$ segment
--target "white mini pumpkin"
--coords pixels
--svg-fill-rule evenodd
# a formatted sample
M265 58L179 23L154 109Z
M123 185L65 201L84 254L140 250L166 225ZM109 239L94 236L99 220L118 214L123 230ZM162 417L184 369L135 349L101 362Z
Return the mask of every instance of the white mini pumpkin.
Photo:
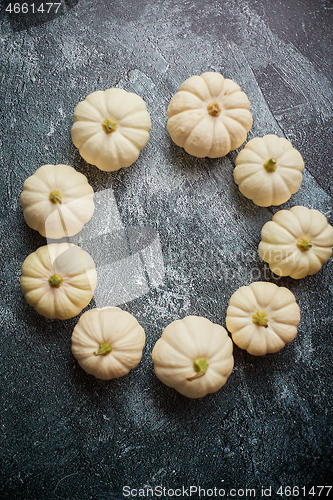
M234 361L232 353L233 349L232 342L225 329L221 326L213 323L206 318L195 316L188 316L181 320L176 320L167 326L153 348L152 355L156 375L164 384L175 389L182 394L190 398L199 398L218 390L225 384L234 366Z
M272 221L268 221L263 227L261 233L261 241L259 245L259 253L263 260L268 263L271 271L280 276L289 276L295 279L299 279L308 275L312 275L319 271L324 263L329 259L332 253L333 237L333 227L329 225L325 217L320 211L313 209L309 209L303 206L295 206L288 210L281 210L274 214Z
M206 72L199 76L197 75L191 77L181 84L176 94L172 97L167 110L168 118L167 127L173 141L179 146L184 148L187 153L200 158L207 157L213 158L225 156L229 152L238 148L246 139L247 133L251 128L253 120L250 111L250 103L246 95L234 81L224 78L221 74L213 72Z
M248 286L242 286L231 296L227 310L226 325L232 336L233 341L241 348L247 350L250 354L258 356L277 352L294 339L297 333L297 327L300 321L300 309L296 302L294 295L285 287L279 287L273 283L267 282L255 282Z
M42 166L31 176L25 180L20 198L24 217L29 227L36 230L43 236L52 239L56 239L77 234L94 214L93 188L89 185L86 177L68 165L47 165Z
M80 318L78 323L75 327L72 336L72 350L73 354L82 368L89 374L93 375L99 379L108 380L124 376L140 362L145 341L145 332L138 322L131 314L116 307L105 307L100 309L92 309L84 313Z
M77 105L74 111L74 123L71 130L72 139L74 144L79 150L80 154L87 162L92 164L104 171L114 171L124 167L128 167L136 161L149 139L149 132L151 128L151 121L145 103L141 97L134 93L117 88L111 88L105 91L97 91L90 94L81 102Z
M264 207L272 205L279 205L286 202L292 195L298 191L302 181L302 174L304 167L304 162L301 155L292 145L287 139L279 137L270 133L261 138L254 138L247 143L242 151L240 151L235 160L234 179L242 194L253 201L257 205Z
M54 243L39 248L26 258L22 266L21 281L21 288L28 303L35 308L38 313L48 318L66 320L79 314L83 308L87 306L92 298L97 282L97 276L94 262L90 255L78 246L65 243Z

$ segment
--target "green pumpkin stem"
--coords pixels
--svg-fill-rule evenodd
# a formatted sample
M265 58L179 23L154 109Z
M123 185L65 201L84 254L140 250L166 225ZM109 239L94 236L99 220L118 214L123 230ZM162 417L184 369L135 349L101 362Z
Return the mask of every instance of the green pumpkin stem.
M301 252L304 252L309 250L312 246L311 240L309 237L303 236L298 241L297 246Z
M274 172L276 170L277 166L277 160L275 158L271 158L265 162L264 165L265 168L267 172Z
M109 134L116 131L117 127L117 123L109 118L106 118L104 122L102 124L103 129L106 134Z
M104 355L104 356L108 354L112 351L112 348L110 344L108 343L102 343L104 344L100 344L98 351L94 352L93 354L96 356L100 355Z
M49 278L49 283L51 287L58 288L61 286L63 280L59 275L55 274Z
M207 108L208 114L213 117L217 117L219 116L221 112L221 108L219 104L215 101L214 102L208 105Z
M193 363L193 367L196 372L197 372L194 376L190 377L187 377L187 380L191 381L196 379L202 376L206 373L208 366L209 366L205 358L203 357L204 358L199 358L194 361Z
M268 317L266 311L258 310L254 315L253 313L252 319L253 323L266 328L268 327Z
M60 191L58 190L54 190L50 192L49 199L53 204L57 203L61 204L62 202L62 196Z

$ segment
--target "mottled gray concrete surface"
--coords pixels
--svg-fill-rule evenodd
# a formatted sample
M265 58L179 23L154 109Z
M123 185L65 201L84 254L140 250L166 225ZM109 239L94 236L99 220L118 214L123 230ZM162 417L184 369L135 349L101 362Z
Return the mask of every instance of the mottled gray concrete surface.
M4 12L8 1L1 4L1 242L1 468L1 500L74 500L123 498L123 485L139 488L146 486L224 488L226 499L231 488L255 488L258 499L262 488L272 487L272 499L279 486L300 486L300 498L312 498L307 491L312 486L332 484L332 385L332 258L317 275L298 281L273 277L257 253L261 227L279 208L259 208L240 194L232 176L236 152L216 160L192 158L171 142L166 127L168 102L183 79L207 71L217 71L239 83L251 101L254 123L248 138L271 133L287 137L303 155L306 167L301 188L282 208L301 204L321 210L332 225L332 132L333 128L332 49L333 3L329 0L284 1L233 0L217 1L63 0L58 13L17 15ZM124 378L108 382L98 381L84 373L71 355L70 336L77 319L62 321L42 319L25 301L18 284L23 259L47 241L25 225L19 200L24 180L44 163L67 163L86 175L96 192L97 215L76 241L93 252L98 266L99 288L89 307L117 304L134 315L146 331L147 340L140 365ZM224 389L195 402L162 385L154 375L150 352L167 323L190 314L202 315L224 326L229 297L238 287L256 280L268 280L291 288L302 310L297 339L277 354L256 358L234 347L235 367ZM133 166L115 173L104 173L83 161L70 140L73 108L90 92L115 86L139 93L146 102L152 121L151 139Z

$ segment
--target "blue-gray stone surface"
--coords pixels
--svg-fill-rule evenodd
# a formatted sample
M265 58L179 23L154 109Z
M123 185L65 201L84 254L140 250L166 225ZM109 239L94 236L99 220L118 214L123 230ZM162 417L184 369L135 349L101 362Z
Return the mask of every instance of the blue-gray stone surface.
M262 487L272 489L272 499L280 486L299 486L300 498L313 498L307 492L312 486L333 484L332 343L333 258L317 274L298 281L272 275L257 253L261 228L277 210L300 204L322 211L332 225L333 12L331 0L277 0L200 0L62 0L59 12L18 14L6 12L7 0L0 6L1 122L1 330L1 439L0 500L105 500L125 498L123 488L200 486L205 489L224 488L228 499L231 488L254 488L259 499ZM141 363L125 377L105 383L85 373L72 356L70 338L78 317L68 321L48 320L38 315L26 302L18 284L23 260L47 241L25 224L19 200L24 180L43 164L66 163L85 174L96 193L96 214L74 241L87 249L96 260L99 283L89 308L117 305L133 314L145 329L147 338ZM306 169L300 190L282 207L260 208L242 196L232 178L236 151L216 160L194 158L172 143L166 128L168 101L187 77L207 71L217 71L237 82L250 98L254 122L247 139L272 133L288 138L304 157ZM302 313L297 338L278 353L257 358L234 346L235 367L226 385L220 391L199 400L189 400L163 385L155 376L150 351L168 323L191 314L202 316L224 326L229 296L241 286L260 279L288 287L294 293ZM102 172L82 160L70 137L73 109L91 92L116 86L139 94L145 101L152 120L151 139L134 165L114 173Z

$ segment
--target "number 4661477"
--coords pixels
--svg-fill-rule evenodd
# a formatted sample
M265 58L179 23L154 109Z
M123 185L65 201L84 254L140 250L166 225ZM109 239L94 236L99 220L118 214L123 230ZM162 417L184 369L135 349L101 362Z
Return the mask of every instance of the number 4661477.
M56 14L61 6L61 3L46 2L38 4L32 3L25 3L21 4L17 3L9 3L4 11L11 13L18 14L37 13L47 14L51 12Z
M324 497L331 498L331 494L332 486L314 486L307 488L305 486L301 487L296 486L290 487L292 486L286 486L284 487L280 486L276 493L278 495L284 498L287 497L307 497L305 498Z

